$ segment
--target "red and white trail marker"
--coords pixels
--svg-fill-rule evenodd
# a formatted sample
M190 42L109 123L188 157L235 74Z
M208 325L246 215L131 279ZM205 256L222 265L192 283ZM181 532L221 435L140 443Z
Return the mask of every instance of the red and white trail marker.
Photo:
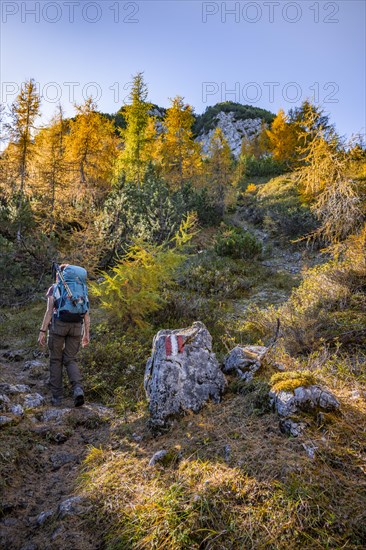
M175 356L179 353L182 353L184 349L184 345L183 336L179 335L177 336L173 334L172 334L165 337L165 349L166 355L167 357L171 356Z

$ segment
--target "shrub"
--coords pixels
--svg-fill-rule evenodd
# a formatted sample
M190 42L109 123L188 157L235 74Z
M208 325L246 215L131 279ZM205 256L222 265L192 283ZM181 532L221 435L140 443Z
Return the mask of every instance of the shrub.
M179 279L179 284L185 288L199 293L200 295L209 296L217 296L229 298L237 298L241 295L246 295L253 284L253 275L248 267L243 261L239 261L229 258L217 257L215 254L205 253L189 259L186 263Z
M111 316L124 325L136 325L140 327L146 326L146 317L161 308L164 302L163 295L164 286L172 284L175 270L183 261L185 257L172 250L164 250L160 247L136 245L131 247L128 253L112 270L113 275L102 273L104 280L100 283L91 285L92 294L99 298L102 307L110 312Z
M245 173L246 177L259 176L276 176L282 174L286 171L286 167L285 163L277 160L270 156L263 157L259 158L255 158L255 155L245 157L243 160Z
M238 259L240 258L247 259L253 259L262 253L262 244L258 241L256 237L249 232L236 227L231 227L224 230L217 238L215 245L215 251L220 256L227 256Z
M301 197L297 183L290 175L273 178L266 183L255 186L251 183L241 196L241 201L245 207L245 214L253 223L263 225L265 229L275 236L284 236L292 238L296 238L310 233L314 231L317 225L315 217L311 212L309 206Z
M137 331L132 330L125 332L113 331L105 324L101 323L93 328L92 338L89 346L82 349L80 357L85 380L85 388L90 398L109 402L127 400L131 409L145 396L142 386L143 375L147 357L149 356L153 334L153 330Z
M143 185L139 188L133 183L123 183L112 192L105 202L103 212L97 223L97 229L104 239L106 252L104 259L104 265L108 263L115 254L121 253L127 244L136 239L150 243L161 244L172 237L177 230L187 210L185 203L182 196L173 195L166 182L155 173L154 169L150 167L145 175Z
M364 290L366 286L366 228L360 234L349 239L345 244L345 251L342 258L336 259L308 270L301 285L292 292L289 300L278 308L270 307L265 310L253 309L247 316L247 320L242 327L243 331L262 339L270 337L273 332L277 318L281 318L281 332L287 351L293 354L308 353L321 348L325 342L334 347L340 343L344 346L360 347L366 345L366 303Z
M179 230L174 238L175 244L174 248L167 248L168 243L159 246L151 244L141 243L130 247L129 251L125 256L112 270L112 276L103 271L103 279L101 283L91 284L91 292L100 299L101 306L110 313L113 319L126 326L136 326L143 327L147 325L147 317L161 308L164 303L164 289L173 284L177 268L184 261L185 257L181 252L181 248L190 240L196 219L194 215L189 215L181 225Z
M179 210L184 213L191 212L196 212L199 224L204 227L217 226L222 220L222 209L220 205L216 203L211 191L206 186L199 189L194 188L192 182L186 182L184 186L173 194L173 203L179 205Z

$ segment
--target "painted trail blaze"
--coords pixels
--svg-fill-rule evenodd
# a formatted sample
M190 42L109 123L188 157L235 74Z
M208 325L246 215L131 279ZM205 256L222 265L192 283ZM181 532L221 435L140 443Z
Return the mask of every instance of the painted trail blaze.
M183 336L179 335L177 336L173 334L165 337L165 348L166 356L174 356L178 354L178 353L182 353L184 349L184 343Z

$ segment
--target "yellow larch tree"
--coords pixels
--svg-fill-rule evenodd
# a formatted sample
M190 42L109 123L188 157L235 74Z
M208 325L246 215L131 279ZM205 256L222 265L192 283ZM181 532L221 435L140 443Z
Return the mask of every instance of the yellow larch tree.
M47 235L54 232L56 227L66 218L70 210L67 203L68 190L67 189L67 166L65 158L65 138L67 126L61 105L60 104L58 111L52 119L49 125L41 130L35 138L34 144L35 154L33 159L31 172L32 204L37 222Z
M295 124L289 122L287 117L282 109L280 109L275 119L273 120L271 128L266 131L268 138L268 147L276 160L282 161L290 165L293 163L297 156L298 134Z
M225 137L221 128L217 127L212 136L209 145L209 155L206 164L206 176L208 180L208 187L213 198L218 207L221 217L223 216L227 200L232 197L233 187L232 188L233 172L233 168L234 164L230 147Z
M182 96L176 96L171 102L171 106L167 111L163 125L164 129L163 133L160 135L158 149L163 175L173 189L177 189L183 186L187 181L193 181L201 176L202 170L201 145L193 140L192 128L194 120L193 109L190 105L184 103Z
M116 171L118 179L122 173L127 180L135 183L140 188L148 165L153 155L152 146L155 141L156 134L153 117L149 115L152 105L147 100L148 91L142 73L137 73L133 80L133 86L129 98L131 103L123 108L123 115L126 121L126 128L120 131L123 142L123 148L119 156Z
M70 191L74 201L89 204L99 205L110 189L112 184L115 164L118 152L118 139L115 133L114 124L96 110L97 106L89 97L83 105L75 105L77 116L69 123L69 131L65 137L66 160L69 164L69 177Z

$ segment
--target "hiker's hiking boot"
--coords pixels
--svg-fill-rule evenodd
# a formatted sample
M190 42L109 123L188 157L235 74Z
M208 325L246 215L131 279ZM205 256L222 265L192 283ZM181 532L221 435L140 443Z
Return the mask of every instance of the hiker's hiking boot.
M84 403L84 393L82 388L81 387L77 387L74 391L73 395L74 399L74 403L75 407L79 407L83 405Z
M54 406L61 406L62 402L62 398L59 396L52 396L51 399L51 404Z

